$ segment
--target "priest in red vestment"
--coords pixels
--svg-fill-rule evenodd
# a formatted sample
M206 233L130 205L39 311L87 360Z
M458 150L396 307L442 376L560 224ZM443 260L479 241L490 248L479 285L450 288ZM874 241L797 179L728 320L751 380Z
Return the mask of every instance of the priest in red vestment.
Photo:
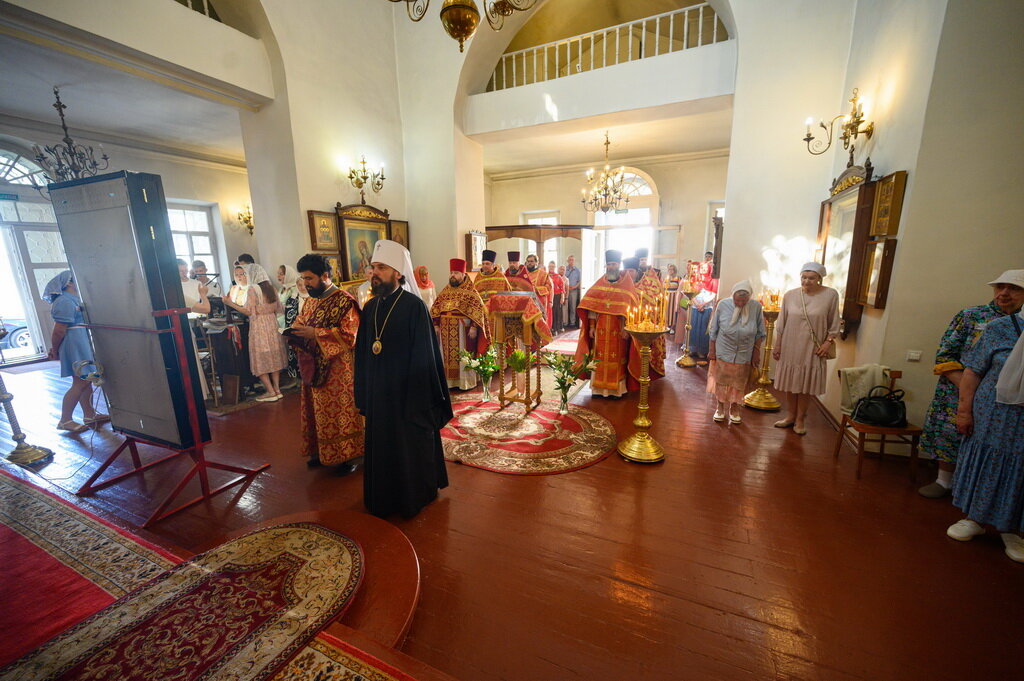
M508 267L505 272L505 276L508 281L511 290L516 291L523 291L536 293L533 283L528 274L526 267L520 264L520 259L521 255L519 251L507 251Z
M552 310L553 288L548 272L545 268L539 266L539 261L536 255L531 254L527 256L526 262L527 276L530 280L543 306L547 323L551 328L552 324Z
M507 291L511 290L509 283L501 269L495 264L497 255L494 250L483 250L480 272L473 283L475 290L479 293L485 304L489 301L492 294L499 291Z
M605 252L606 274L590 287L577 308L581 327L576 354L576 362L580 364L587 353L593 353L597 365L591 377L591 387L594 395L619 397L639 386L631 380L629 368L631 339L624 328L630 308L636 305L638 300L632 277L620 275L621 251L610 250Z
M300 410L302 434L302 451L310 466L344 464L343 472L351 472L355 467L355 460L363 456L363 419L356 407L353 393L354 371L354 350L360 319L356 299L331 283L329 265L321 254L309 254L301 258L296 266L311 298L293 323L287 338L296 351L302 381Z
M466 351L477 355L487 351L489 332L488 309L466 274L466 261L458 258L450 259L450 276L448 284L437 297L430 309L431 318L439 334L442 358L448 387L466 390L476 387L478 380L476 373L463 367L459 351Z

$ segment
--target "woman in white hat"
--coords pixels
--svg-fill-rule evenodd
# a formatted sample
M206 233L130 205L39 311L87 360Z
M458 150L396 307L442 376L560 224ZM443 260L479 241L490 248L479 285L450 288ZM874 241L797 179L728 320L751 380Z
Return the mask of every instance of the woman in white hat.
M994 283L997 293L1004 289L1017 300L1018 311L988 323L976 345L964 356L956 418L957 428L964 437L957 454L958 462L953 483L953 503L967 516L948 528L947 536L963 542L985 532L984 525L991 525L1002 534L1006 554L1014 561L1024 563L1024 542L1020 535L1024 528L1024 311L1020 310L1024 295L1024 270L1009 271Z
M956 424L956 414L960 385L964 371L963 359L978 340L988 323L1018 311L1024 302L1024 270L1009 270L988 284L993 287L993 299L987 304L968 307L958 312L953 318L939 343L932 372L939 377L933 398L925 418L920 446L922 451L929 454L938 461L937 479L917 491L926 498L941 498L950 493L961 440Z
M799 436L807 433L805 422L811 396L824 394L826 386L826 360L832 352L839 331L838 294L837 290L821 285L827 270L817 261L803 264L800 275L801 286L786 293L783 297L777 328L777 340L773 356L778 361L774 383L775 387L787 394L788 414L773 425L780 428L792 427Z
M719 402L713 418L717 422L725 421L727 416L734 425L741 422L740 408L751 373L751 368L759 365L759 348L766 334L761 305L757 300L751 300L752 287L748 279L733 285L731 296L720 301L712 314L709 329L710 344L709 357L711 364L708 376L707 392L714 394Z

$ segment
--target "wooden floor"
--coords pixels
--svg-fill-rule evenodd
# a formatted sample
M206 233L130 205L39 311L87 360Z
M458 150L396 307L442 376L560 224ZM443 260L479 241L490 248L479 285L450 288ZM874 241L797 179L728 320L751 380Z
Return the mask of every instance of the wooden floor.
M414 520L393 520L409 537L422 560L422 594L403 652L465 681L793 679L887 681L1021 678L1024 647L1024 566L1010 562L995 533L963 545L945 538L945 528L960 517L949 501L920 498L908 478L906 460L867 461L862 481L855 480L852 451L832 459L834 432L819 413L812 414L806 438L770 426L777 416L746 410L742 426L713 424L702 369L684 371L671 366L668 377L652 384L653 432L669 453L664 464L642 467L613 456L592 468L557 476L515 477L449 464L450 487ZM212 458L246 465L273 464L250 485L137 533L155 542L194 550L235 531L276 516L315 509L361 509L361 476L337 478L324 469L309 471L298 454L298 396L213 420ZM106 428L93 436L63 437L53 432L63 385L51 369L4 375L30 442L57 449L56 461L29 479L59 491L74 490L119 440ZM176 462L150 471L144 479L103 490L77 504L124 526L141 522L184 468ZM629 431L636 399L604 400L583 392L575 401L611 419L622 436Z

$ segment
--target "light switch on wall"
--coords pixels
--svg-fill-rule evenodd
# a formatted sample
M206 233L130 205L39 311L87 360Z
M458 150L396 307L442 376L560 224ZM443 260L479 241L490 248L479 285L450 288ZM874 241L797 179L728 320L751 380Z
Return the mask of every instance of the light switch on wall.
M921 360L922 356L922 351L918 350L908 350L906 354L906 360L908 361L917 362Z

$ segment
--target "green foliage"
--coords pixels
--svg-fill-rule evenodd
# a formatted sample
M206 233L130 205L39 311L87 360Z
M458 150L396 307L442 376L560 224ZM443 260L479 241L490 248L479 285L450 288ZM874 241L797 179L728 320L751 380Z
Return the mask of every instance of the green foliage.
M575 359L571 356L553 352L545 352L540 354L543 360L552 370L556 384L564 396L579 379L582 374L591 372L596 366L596 361L592 353L585 354L580 364L576 364Z
M498 367L496 346L492 343L486 352L477 356L470 352L464 350L460 350L459 355L464 366L475 373L486 383L494 374L498 372Z
M507 357L507 365L518 373L524 372L528 370L536 360L536 357L531 353L520 350L516 350Z

